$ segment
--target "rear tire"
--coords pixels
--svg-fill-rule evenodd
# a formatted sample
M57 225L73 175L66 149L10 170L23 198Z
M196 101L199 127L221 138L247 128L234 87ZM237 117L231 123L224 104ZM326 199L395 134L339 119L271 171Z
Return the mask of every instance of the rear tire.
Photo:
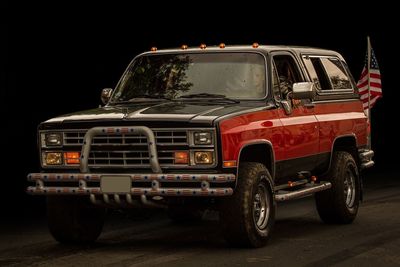
M54 238L56 240L61 243L68 244L85 244L94 242L100 234L104 223L105 213L105 208L97 207L93 205L89 202L88 198L71 196L49 196L47 199L47 213L48 225L50 232Z
M354 159L350 153L343 151L335 151L332 158L332 162L330 170L326 176L327 177L320 180L326 180L331 182L332 188L315 194L316 205L320 218L326 223L348 224L353 222L357 214L359 205L361 188L359 175L357 165Z
M222 226L222 230L227 241L234 246L247 247L260 247L265 245L270 236L275 220L275 203L271 188L271 178L269 172L263 164L252 162L248 162L240 164L238 183L233 195L222 200L220 211L220 218Z

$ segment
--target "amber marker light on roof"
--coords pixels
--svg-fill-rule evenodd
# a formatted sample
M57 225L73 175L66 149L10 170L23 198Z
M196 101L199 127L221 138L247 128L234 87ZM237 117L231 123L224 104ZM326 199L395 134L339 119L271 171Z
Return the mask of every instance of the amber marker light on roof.
M258 48L259 46L260 45L256 42L255 41L252 45L253 48Z
M181 47L182 50L184 50L188 49L188 46L185 44L184 43Z
M225 48L225 43L220 43L219 47L222 49Z
M200 49L206 49L206 44L201 44L200 47Z
M311 180L312 182L316 182L317 181L317 177L315 176L311 176Z
M154 52L157 51L157 47L151 47L150 51Z

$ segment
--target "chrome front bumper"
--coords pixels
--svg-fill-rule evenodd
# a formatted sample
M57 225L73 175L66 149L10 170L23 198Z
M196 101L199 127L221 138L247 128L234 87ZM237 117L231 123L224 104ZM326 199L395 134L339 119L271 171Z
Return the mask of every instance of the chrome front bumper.
M28 175L28 181L35 183L35 186L30 186L26 189L29 194L36 195L101 195L105 194L116 195L134 195L157 196L225 196L232 195L236 178L234 174L97 174L89 173L85 174L79 173L33 173ZM129 191L119 192L103 192L100 181L106 177L130 177L131 183L131 187L127 189ZM231 184L232 187L225 186L221 187L221 184Z

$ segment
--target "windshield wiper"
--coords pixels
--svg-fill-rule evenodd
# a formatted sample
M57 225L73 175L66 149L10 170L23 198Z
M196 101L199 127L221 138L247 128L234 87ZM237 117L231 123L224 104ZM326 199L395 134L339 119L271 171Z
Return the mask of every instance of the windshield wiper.
M199 93L197 94L193 94L183 95L178 98L206 98L210 100L224 100L231 101L235 103L239 103L241 101L234 99L228 98L224 95L220 94Z
M134 102L139 99L146 98L144 99L155 100L161 100L159 99L166 100L171 100L173 99L162 96L155 96L147 94L142 94L140 95L136 95L133 97L127 100L119 100L115 102L113 102L114 104L127 103Z

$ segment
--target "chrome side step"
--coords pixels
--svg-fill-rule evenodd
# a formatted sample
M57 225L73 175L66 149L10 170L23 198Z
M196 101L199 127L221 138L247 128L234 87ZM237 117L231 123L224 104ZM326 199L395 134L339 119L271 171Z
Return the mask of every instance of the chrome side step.
M275 200L278 202L294 199L309 195L316 192L322 191L328 189L332 186L330 182L326 182L322 181L320 183L316 184L310 183L306 185L306 187L293 191L284 191L282 192L278 191L275 195Z

